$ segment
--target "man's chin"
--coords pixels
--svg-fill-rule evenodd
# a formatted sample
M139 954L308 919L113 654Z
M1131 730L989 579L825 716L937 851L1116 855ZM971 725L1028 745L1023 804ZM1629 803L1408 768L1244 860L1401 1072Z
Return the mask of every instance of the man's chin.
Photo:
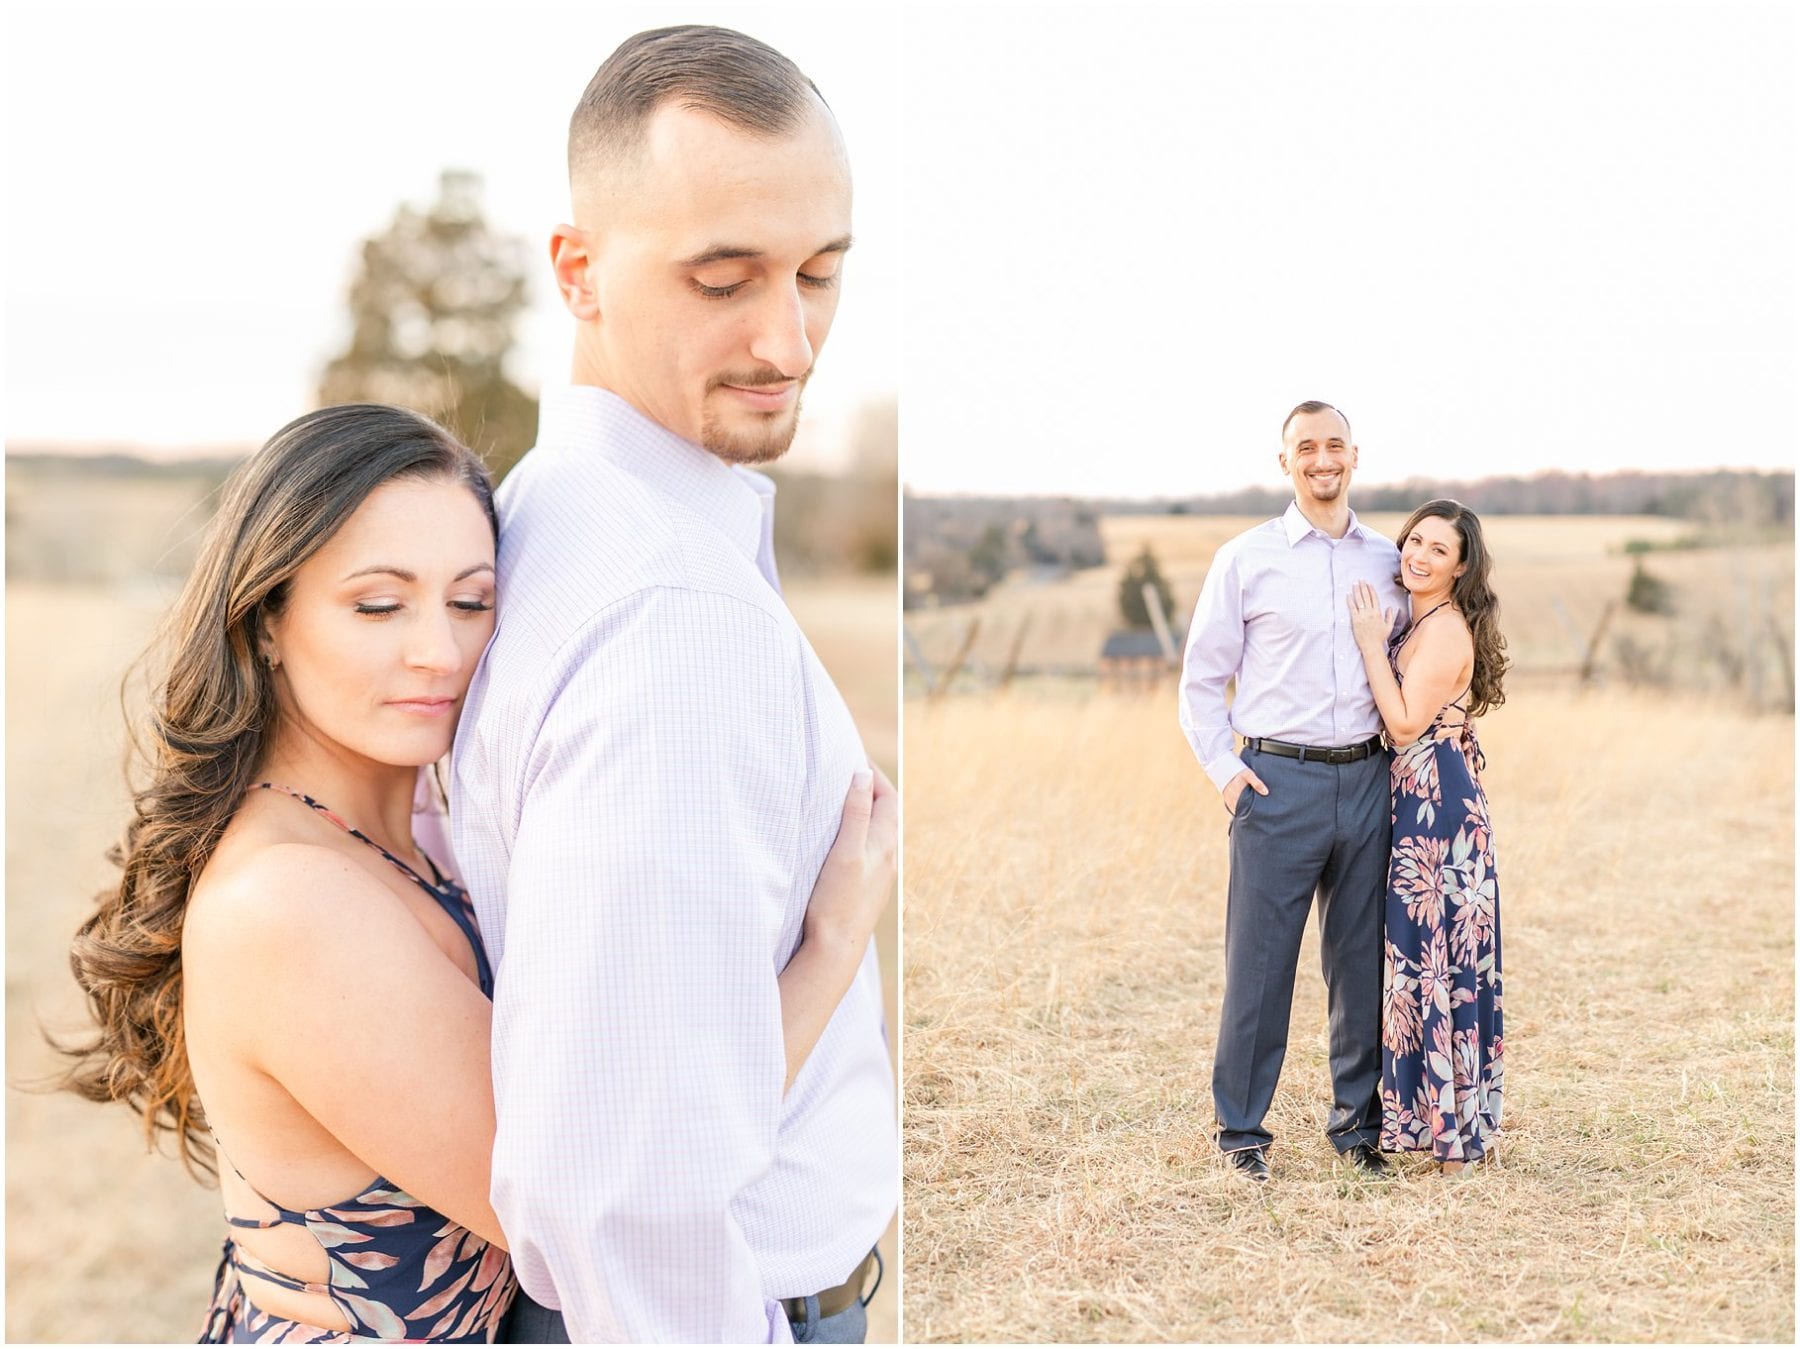
M702 427L701 446L727 463L754 465L772 462L786 452L795 438L799 411L797 407L784 413L751 414L747 417L729 419L708 416Z

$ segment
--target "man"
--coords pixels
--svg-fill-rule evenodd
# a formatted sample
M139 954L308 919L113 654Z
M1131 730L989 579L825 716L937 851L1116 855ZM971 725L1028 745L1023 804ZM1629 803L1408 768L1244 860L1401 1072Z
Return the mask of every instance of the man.
M573 218L550 241L556 281L577 325L572 386L543 392L538 443L501 488L500 627L470 691L454 755L454 839L497 973L493 1042L497 1127L493 1196L524 1291L567 1323L526 1302L511 1329L515 1340L738 1341L862 1338L862 1289L899 1191L893 1093L873 950L786 1096L778 974L794 949L811 887L836 831L847 785L867 761L847 709L781 600L771 552L772 484L741 466L775 459L792 441L803 388L832 322L851 225L849 165L832 115L812 84L780 53L729 30L681 26L631 37L598 69L570 123Z
M1317 899L1329 1010L1329 1052L1334 1101L1325 1131L1340 1155L1367 1174L1386 1171L1378 1144L1383 905L1390 844L1389 756L1379 738L1381 723L1351 629L1347 597L1359 581L1368 581L1386 603L1405 613L1396 546L1356 522L1348 492L1359 457L1346 417L1326 403L1308 401L1295 408L1283 424L1280 466L1293 482L1296 498L1283 515L1225 543L1209 569L1189 633L1182 676L1179 722L1232 817L1226 929L1226 984L1213 1076L1218 1145L1236 1173L1267 1182L1270 1133L1263 1125L1284 1058L1297 960L1308 910ZM1228 712L1225 688L1235 677L1237 692Z

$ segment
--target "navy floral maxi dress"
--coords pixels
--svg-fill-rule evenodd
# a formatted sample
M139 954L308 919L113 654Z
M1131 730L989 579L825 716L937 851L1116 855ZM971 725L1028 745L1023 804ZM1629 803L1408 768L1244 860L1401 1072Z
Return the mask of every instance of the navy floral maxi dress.
M1443 708L1416 742L1395 751L1391 769L1393 842L1385 910L1381 1148L1390 1151L1429 1151L1436 1160L1473 1162L1485 1153L1502 1121L1504 1058L1498 886L1488 803L1480 779L1485 762L1466 709L1468 690ZM1397 679L1399 651L1435 609L1417 620L1389 653Z

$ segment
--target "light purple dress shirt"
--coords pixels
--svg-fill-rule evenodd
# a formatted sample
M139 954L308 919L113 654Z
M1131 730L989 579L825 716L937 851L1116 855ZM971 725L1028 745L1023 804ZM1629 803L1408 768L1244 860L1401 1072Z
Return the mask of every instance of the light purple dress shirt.
M770 549L773 487L762 475L728 466L597 387L545 390L538 443L500 489L499 626L468 695L453 754L452 838L497 977L492 1055L498 1126L491 1193L522 1285L541 1303L561 1309L573 1341L785 1342L791 1335L778 1301L840 1284L881 1235L897 1203L899 1179L893 1088L874 947L787 1095L777 977L797 945L810 891L838 828L845 792L867 758L847 708L780 597Z
M1221 791L1245 766L1235 747L1233 735L1321 746L1344 746L1364 740L1381 730L1381 720L1349 622L1348 597L1357 582L1367 580L1400 620L1408 613L1408 600L1398 582L1399 552L1393 543L1360 524L1352 511L1344 538L1333 540L1312 525L1292 502L1284 514L1235 537L1220 547L1206 576L1187 639L1180 690L1179 722L1207 775ZM1238 688L1228 710L1225 690L1234 677Z

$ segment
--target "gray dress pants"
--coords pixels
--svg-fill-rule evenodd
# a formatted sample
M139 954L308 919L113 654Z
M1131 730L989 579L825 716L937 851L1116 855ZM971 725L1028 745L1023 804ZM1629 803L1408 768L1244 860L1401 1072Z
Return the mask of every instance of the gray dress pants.
M1269 1144L1274 1136L1263 1126L1285 1055L1298 956L1308 912L1317 904L1321 935L1321 959L1328 1000L1328 1041L1333 1103L1325 1131L1338 1152L1379 1140L1383 913L1391 838L1390 755L1383 751L1348 765L1296 760L1245 748L1244 761L1269 789L1267 797L1247 788L1239 798L1230 826L1230 874L1226 921L1226 984L1213 1076L1218 1145L1227 1152Z

